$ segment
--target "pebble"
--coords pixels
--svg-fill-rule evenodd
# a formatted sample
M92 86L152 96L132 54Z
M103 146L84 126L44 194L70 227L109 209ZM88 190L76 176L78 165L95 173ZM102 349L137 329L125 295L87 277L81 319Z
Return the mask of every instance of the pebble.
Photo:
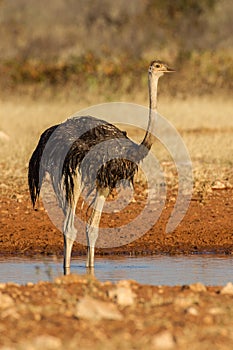
M224 310L218 307L213 307L209 309L208 313L212 315L219 315L224 313Z
M43 349L50 350L62 349L62 343L60 339L54 336L46 335L42 335L33 339L29 342L21 344L20 349L29 350L39 350Z
M224 189L226 188L226 186L223 182L219 181L215 181L211 187L213 190Z
M69 274L71 275L66 275L55 278L54 283L57 284L63 284L78 283L87 284L90 279L94 281L95 279L95 277L90 275L89 277L88 275L88 280L85 276L77 274Z
M26 286L30 287L35 285L33 284L35 283L30 282L27 282Z
M1 189L8 189L9 187L7 184L3 183L1 183L0 186Z
M222 294L226 294L233 295L233 284L230 282L229 281L226 285L226 286L223 287L220 292Z
M152 343L156 350L157 349L166 350L173 349L175 346L175 341L173 336L169 331L166 331L162 332L153 337Z
M192 295L188 296L177 296L174 300L174 305L178 307L186 309L190 307L195 304L197 304L199 303L199 299L198 295Z
M108 294L109 297L117 302L118 305L125 306L129 306L134 304L134 300L136 296L135 293L133 293L130 287L118 286L114 289L109 291Z
M117 282L117 286L122 287L131 288L131 284L133 283L137 283L136 282L135 280L119 280L121 281Z
M11 297L6 294L3 294L1 291L0 293L0 309L4 309L10 307L14 305L14 301Z
M6 286L7 286L10 287L8 286L13 287L19 287L19 284L14 282L7 282Z
M194 292L206 292L207 290L205 285L199 282L192 284L189 285L190 290L192 290Z
M76 308L74 316L78 318L82 318L97 321L103 319L117 320L121 320L123 318L121 313L118 310L115 304L108 302L101 301L93 298L89 296L84 296L86 297L81 298L76 307Z
M187 310L186 310L188 314L192 315L193 316L198 316L199 313L197 309L191 306L190 308L189 306Z
M11 317L12 319L16 319L16 320L20 319L20 316L15 307L7 307L9 308L5 308L2 312L1 310L1 318L3 319L7 317Z

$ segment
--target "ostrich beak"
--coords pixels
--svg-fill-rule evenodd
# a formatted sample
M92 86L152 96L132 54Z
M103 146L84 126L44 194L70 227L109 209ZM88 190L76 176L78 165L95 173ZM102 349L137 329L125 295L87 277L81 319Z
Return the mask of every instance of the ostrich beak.
M165 72L170 73L175 72L175 69L168 67L167 67L166 71L163 72L167 73Z

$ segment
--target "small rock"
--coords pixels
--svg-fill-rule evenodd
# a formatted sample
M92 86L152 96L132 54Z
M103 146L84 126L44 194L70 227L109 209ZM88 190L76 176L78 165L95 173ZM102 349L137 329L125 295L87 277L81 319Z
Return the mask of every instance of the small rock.
M3 319L7 317L10 317L17 320L18 318L19 320L20 316L15 307L7 307L9 308L5 308L2 312L1 310L1 318Z
M219 315L224 313L223 309L222 309L218 307L213 307L209 309L208 313L212 315Z
M207 290L205 285L199 282L198 283L190 284L189 287L193 292L206 292Z
M163 286L158 286L159 290L158 291L159 294L163 294L164 293L164 289Z
M104 284L102 285L107 286L112 286L112 282L110 281L106 281L102 283Z
M165 298L159 294L154 293L150 301L150 304L153 306L159 306L169 303L169 302L173 302L172 298L171 300L170 300L166 298Z
M223 182L219 181L215 181L211 187L213 190L224 189L226 188L226 186Z
M233 295L233 284L230 282L229 282L226 284L227 285L223 287L220 293L223 294L228 294Z
M27 282L26 286L30 287L35 285L31 282Z
M3 183L1 183L0 186L0 188L4 189L8 189L9 187L7 184Z
M93 320L109 319L114 320L121 320L122 316L115 305L111 303L101 301L93 298L89 296L85 296L78 302L75 313L75 316L79 318L83 318Z
M186 310L188 314L192 315L193 316L198 316L198 314L199 314L197 309L191 306L192 307L190 307Z
M56 337L48 335L41 335L31 340L30 342L21 344L24 346L22 348L25 350L39 350L43 349L50 350L61 349L62 347L62 343L60 339Z
M15 194L16 199L22 199L24 196L21 194Z
M194 305L199 303L199 296L194 294L193 295L185 296L177 296L174 300L174 305L181 308L186 309Z
M0 309L4 309L10 307L14 305L14 301L11 297L6 294L3 294L1 291L0 293Z
M7 210L1 210L1 214L6 215L4 214L9 214L9 211Z
M152 342L156 349L162 349L166 350L173 349L175 345L175 341L173 336L169 331L165 331L163 332L162 332L153 337L153 338Z
M88 283L88 279L87 278L85 275L73 274L69 274L71 275L66 275L55 278L54 282L57 284L62 284L79 283L86 284ZM96 277L89 275L89 281L90 279L94 281Z
M19 287L19 284L14 282L7 282L7 284L5 285L12 287Z
M40 321L42 317L43 316L39 313L34 313L33 316L35 321Z
M135 280L121 280L115 284L119 287L131 288L131 284L134 283L136 283Z
M108 294L111 299L116 300L117 304L121 305L122 306L128 306L133 305L135 297L136 297L135 293L133 293L130 287L118 286L114 289L109 291Z

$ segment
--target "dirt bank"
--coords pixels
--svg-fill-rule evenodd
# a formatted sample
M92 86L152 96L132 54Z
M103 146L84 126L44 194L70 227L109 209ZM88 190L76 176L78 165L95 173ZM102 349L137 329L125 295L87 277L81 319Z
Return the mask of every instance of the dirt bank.
M96 254L148 254L167 253L172 254L204 252L208 251L221 253L232 254L233 248L233 228L232 224L233 204L233 189L226 190L213 190L205 199L193 196L187 213L182 221L172 234L165 234L165 228L172 209L174 205L174 199L171 195L165 206L159 219L151 229L140 238L124 246L102 249L98 248ZM42 206L36 211L32 209L27 192L24 195L1 198L0 203L1 220L0 227L0 234L1 254L54 254L61 255L63 252L63 240L62 235L51 222ZM113 220L111 214L106 214L102 216L101 227L112 227L114 221L115 226L126 224L141 212L145 205L145 198L139 193L136 201L129 204L122 214L115 213ZM86 253L86 249L83 245L76 243L73 250L73 255L81 255ZM138 232L142 231L145 223L141 222L137 227Z

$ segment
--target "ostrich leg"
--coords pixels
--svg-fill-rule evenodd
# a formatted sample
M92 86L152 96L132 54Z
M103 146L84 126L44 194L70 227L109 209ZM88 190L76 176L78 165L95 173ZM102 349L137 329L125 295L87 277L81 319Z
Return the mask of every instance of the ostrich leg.
M75 212L77 204L78 199L80 195L80 185L76 176L74 179L74 186L73 199L71 204L66 203L66 208L64 211L65 215L64 226L63 224L64 246L64 264L63 262L64 275L66 275L70 274L70 266L72 247L77 235L77 231L74 226L74 222Z
M74 224L75 208L68 208L67 210L66 217L64 223L63 233L64 237L64 264L63 262L64 275L66 275L70 274L70 265L71 255L73 244L76 238L77 232L77 231L74 226Z
M86 229L87 243L87 256L86 267L90 268L95 266L94 265L94 258L95 244L98 237L99 225L100 220L104 204L107 197L109 193L109 189L107 188L103 188L105 189L98 189L97 192L93 207L93 210L91 215L88 221Z

